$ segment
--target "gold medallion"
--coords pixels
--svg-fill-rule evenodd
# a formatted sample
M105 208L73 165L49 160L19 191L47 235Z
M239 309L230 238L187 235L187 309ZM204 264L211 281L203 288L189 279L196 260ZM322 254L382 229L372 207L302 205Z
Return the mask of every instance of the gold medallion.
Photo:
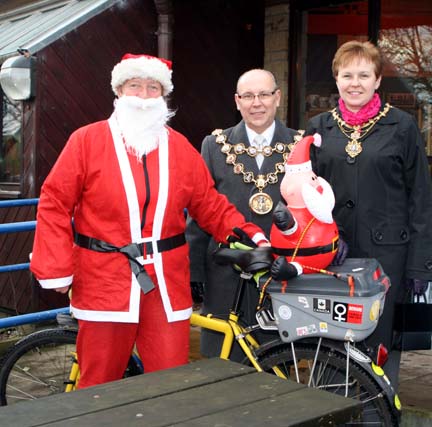
M249 201L249 205L253 212L257 214L262 215L266 214L270 212L273 206L273 201L269 195L265 193L261 192L259 192L250 197Z
M360 154L362 151L362 147L360 142L356 139L351 139L353 140L348 141L346 146L345 149L345 150L350 157L353 158Z

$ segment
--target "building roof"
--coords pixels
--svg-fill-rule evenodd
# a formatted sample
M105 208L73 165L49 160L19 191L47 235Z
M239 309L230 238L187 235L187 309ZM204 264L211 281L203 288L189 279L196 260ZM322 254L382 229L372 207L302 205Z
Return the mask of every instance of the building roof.
M36 2L27 3L22 1L10 2L11 6L9 10L0 9L0 63L19 52L28 52L33 54L66 34L88 20L115 4L119 0L41 0Z

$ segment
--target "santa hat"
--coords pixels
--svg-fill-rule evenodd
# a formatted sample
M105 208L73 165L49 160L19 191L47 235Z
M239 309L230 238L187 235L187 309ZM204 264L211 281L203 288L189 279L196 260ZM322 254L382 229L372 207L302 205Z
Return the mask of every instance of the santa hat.
M285 165L285 174L293 174L303 172L312 171L312 166L309 153L310 147L313 144L318 147L321 146L321 137L317 132L312 136L306 136L296 143L289 155L287 161Z
M159 82L162 86L164 96L168 95L172 90L173 86L171 78L172 72L172 62L165 59L143 54L137 55L127 53L122 58L121 62L115 65L112 71L111 85L114 92L117 96L117 88L123 84L126 81L133 78L153 79Z

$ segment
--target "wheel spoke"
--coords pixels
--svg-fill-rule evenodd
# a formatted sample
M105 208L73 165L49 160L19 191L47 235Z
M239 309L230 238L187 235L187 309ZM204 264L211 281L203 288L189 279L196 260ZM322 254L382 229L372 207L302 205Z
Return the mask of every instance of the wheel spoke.
M282 371L284 375L279 375L322 390L358 400L363 403L363 408L359 416L354 418L344 425L350 426L361 425L381 426L390 427L394 425L390 408L378 386L368 373L356 365L352 359L347 360L345 356L331 351L300 343L296 343L294 350L295 357L293 357L292 346L279 347L261 358L259 362L265 371L276 373Z
M41 397L59 393L65 390L64 384L68 379L72 363L71 353L75 348L77 331L59 328L40 331L32 334L20 341L10 349L3 359L0 369L0 401L2 405L18 403L25 400L33 400Z

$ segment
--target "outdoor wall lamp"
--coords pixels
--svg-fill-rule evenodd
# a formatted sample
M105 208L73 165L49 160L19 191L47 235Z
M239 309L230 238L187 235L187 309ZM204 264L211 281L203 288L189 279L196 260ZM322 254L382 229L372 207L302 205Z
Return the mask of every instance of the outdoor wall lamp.
M34 71L36 59L27 53L9 58L2 64L0 71L0 82L2 89L6 96L13 100L28 100L34 96Z

